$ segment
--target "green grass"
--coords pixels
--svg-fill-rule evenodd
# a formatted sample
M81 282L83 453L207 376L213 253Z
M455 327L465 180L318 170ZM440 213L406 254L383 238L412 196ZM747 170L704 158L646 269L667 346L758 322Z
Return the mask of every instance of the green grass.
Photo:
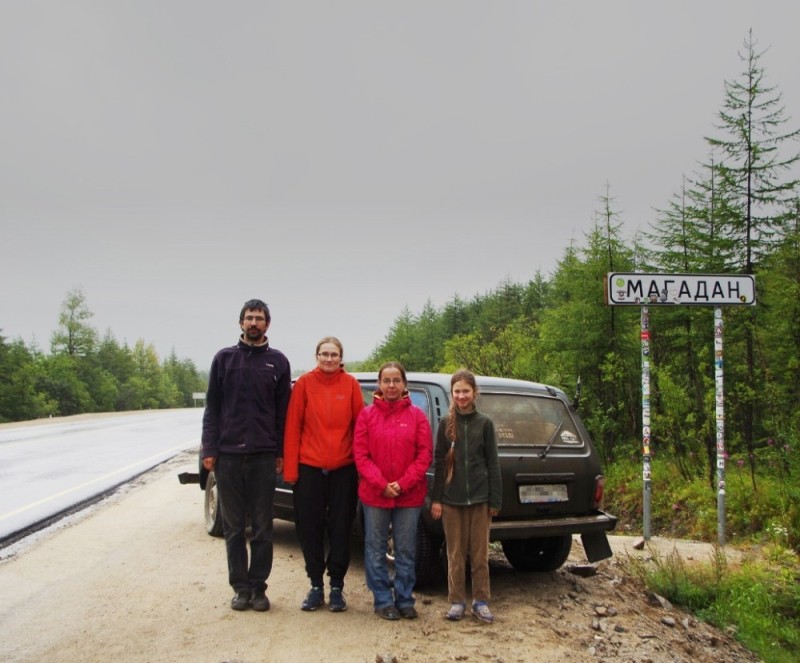
M794 663L800 650L800 565L795 554L784 550L758 559L748 559L738 566L730 565L722 549L716 548L710 563L686 563L676 551L664 557L656 554L649 560L630 556L622 562L630 572L641 579L648 588L718 628L733 633L742 644L770 663ZM779 564L774 563L777 556Z
M800 461L794 453L789 472L781 465L762 464L754 486L747 467L730 464L726 472L725 519L726 544L762 544L775 542L800 552ZM659 459L652 462L651 499L651 533L658 536L714 542L718 541L718 510L716 490L709 486L705 471L701 469L698 477L684 480L675 465L668 460ZM641 466L632 461L619 461L606 468L606 509L619 518L619 530L628 533L641 532L643 527L643 490Z
M752 548L741 564L730 564L723 548L715 546L710 562L686 562L676 550L665 556L655 553L648 558L629 556L621 562L630 573L642 580L647 587L706 622L734 635L743 645L770 663L794 663L800 650L800 561L794 551L777 543L770 543L763 547Z
M731 462L726 473L726 544L745 551L744 562L730 564L722 548L717 547L709 563L686 562L675 552L646 560L630 557L622 562L651 589L705 621L734 634L741 643L770 663L795 662L800 648L800 475L800 461L792 453L787 463L760 462L754 485L746 464ZM651 533L656 536L697 540L716 543L718 539L717 495L705 478L682 479L676 467L668 459L653 462L651 490ZM642 492L641 467L634 462L619 462L606 469L606 509L619 517L618 531L628 533L642 533Z

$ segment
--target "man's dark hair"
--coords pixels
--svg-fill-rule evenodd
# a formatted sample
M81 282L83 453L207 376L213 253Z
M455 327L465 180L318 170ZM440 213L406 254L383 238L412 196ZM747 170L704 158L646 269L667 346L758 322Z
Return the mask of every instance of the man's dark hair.
M270 312L267 304L261 300L257 299L252 299L245 302L240 313L240 324L244 319L245 312L249 310L254 311L259 311L264 313L267 322L270 322L271 318Z

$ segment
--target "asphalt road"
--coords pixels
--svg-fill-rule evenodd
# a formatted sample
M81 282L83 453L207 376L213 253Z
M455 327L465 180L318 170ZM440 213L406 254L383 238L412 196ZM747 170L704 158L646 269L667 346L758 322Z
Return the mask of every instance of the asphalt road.
M185 409L122 413L106 415L87 415L0 425L0 545L11 541L60 515L99 496L185 450L199 446L203 408Z

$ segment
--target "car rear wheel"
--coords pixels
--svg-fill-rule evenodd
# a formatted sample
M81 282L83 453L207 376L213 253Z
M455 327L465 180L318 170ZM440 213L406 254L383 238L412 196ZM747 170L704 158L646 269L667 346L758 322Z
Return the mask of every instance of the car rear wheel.
M444 576L444 567L442 563L442 555L443 541L433 536L424 526L423 521L419 520L417 532L415 568L416 580L416 586L428 586L434 584Z
M415 560L415 570L416 586L420 587L433 585L444 576L445 567L442 562L443 541L433 536L425 527L421 517L417 526ZM390 528L387 550L387 560L392 566L394 562L394 554L393 541Z
M567 560L571 549L572 541L571 535L553 537L503 540L502 545L503 551L507 559L515 570L523 572L544 572L556 570Z
M212 536L219 537L223 536L223 528L221 511L219 503L219 496L215 473L212 471L208 473L206 481L204 493L205 497L204 502L204 512L206 529L208 534Z

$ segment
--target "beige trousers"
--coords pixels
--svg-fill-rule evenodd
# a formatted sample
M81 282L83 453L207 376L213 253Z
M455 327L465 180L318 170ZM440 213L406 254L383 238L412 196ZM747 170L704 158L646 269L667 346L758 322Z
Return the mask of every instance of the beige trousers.
M448 598L451 603L466 603L466 563L469 558L471 574L471 589L473 601L488 601L490 597L490 586L488 562L490 519L488 503L467 506L454 506L443 504L442 520L446 541L448 564Z

